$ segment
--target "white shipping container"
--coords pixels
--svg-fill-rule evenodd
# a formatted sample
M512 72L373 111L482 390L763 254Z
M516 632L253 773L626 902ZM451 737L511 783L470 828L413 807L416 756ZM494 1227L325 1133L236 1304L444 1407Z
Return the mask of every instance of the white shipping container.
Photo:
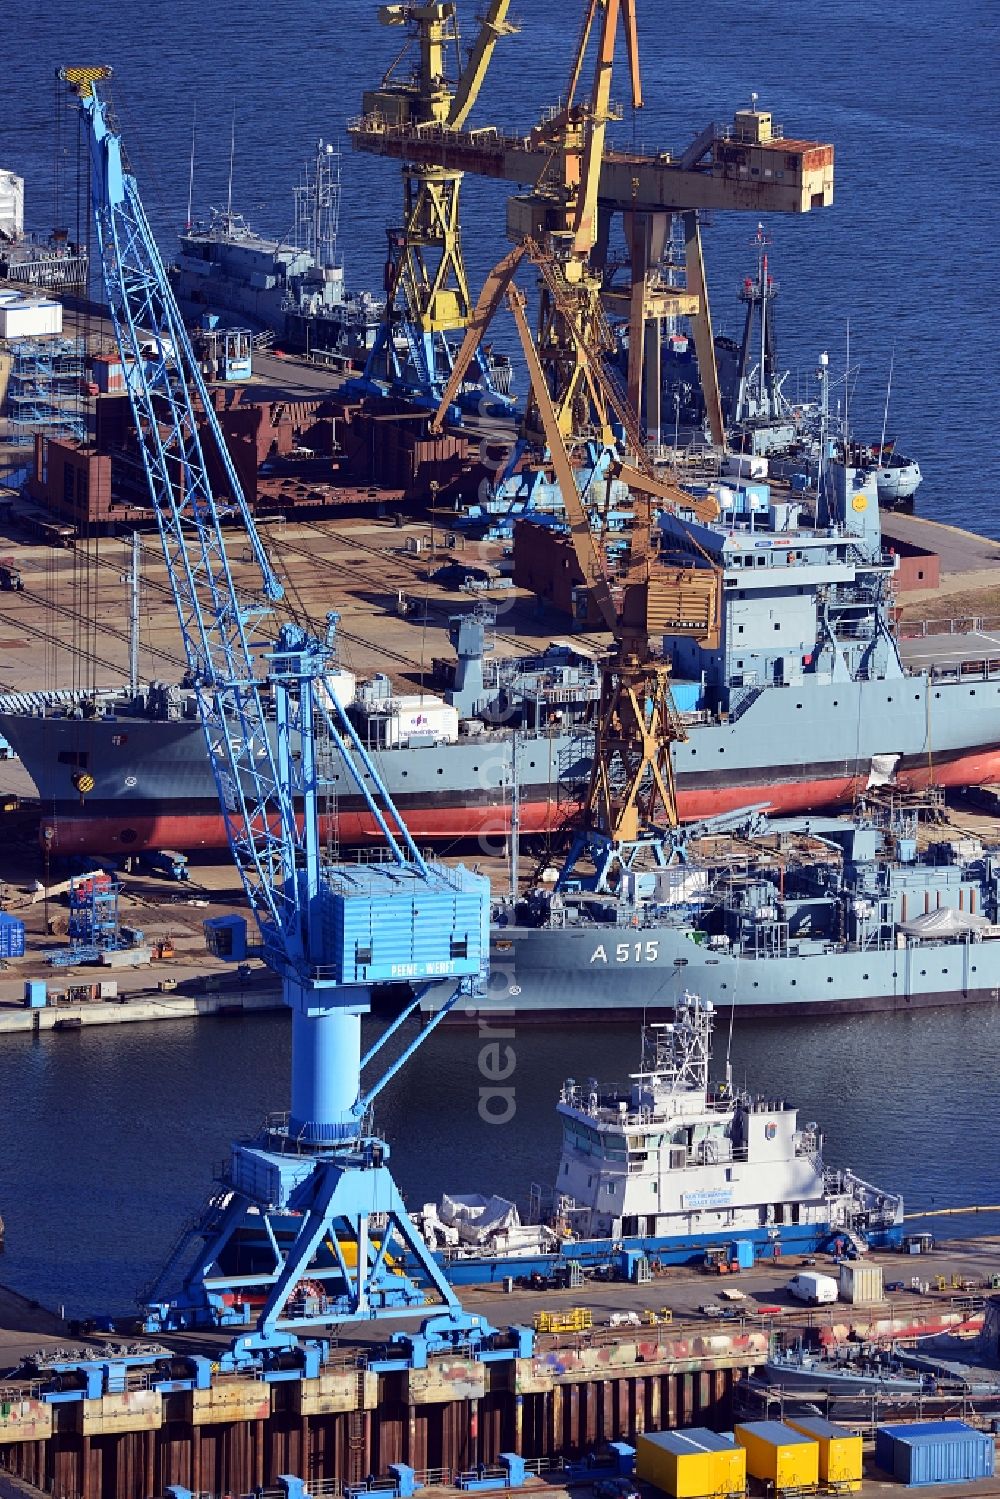
M63 312L61 302L49 299L32 299L21 297L16 300L0 304L0 338L11 340L61 334L62 330Z
M883 1268L880 1264L867 1262L868 1261L846 1261L839 1266L839 1287L840 1297L847 1302L856 1304L880 1302L884 1299L883 1280Z
M24 181L10 170L0 169L0 236L10 239L19 239L23 236L24 213Z
M414 736L430 735L438 742L457 742L459 735L459 711L439 697L426 693L392 699L387 719L386 742L389 746L399 745Z
M98 986L100 1000L106 1000L113 999L118 997L118 980L101 980Z
M738 454L731 454L726 457L724 464L724 471L727 475L753 479L766 479L768 472L768 461L766 457L760 455Z

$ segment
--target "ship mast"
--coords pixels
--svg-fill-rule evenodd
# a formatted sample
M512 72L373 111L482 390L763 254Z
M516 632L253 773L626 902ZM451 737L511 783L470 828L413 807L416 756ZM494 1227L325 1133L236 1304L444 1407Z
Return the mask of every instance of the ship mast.
M121 575L120 581L129 585L129 683L130 695L134 700L139 694L139 642L140 620L140 567L141 545L138 532L133 532L131 539L131 557L130 572Z

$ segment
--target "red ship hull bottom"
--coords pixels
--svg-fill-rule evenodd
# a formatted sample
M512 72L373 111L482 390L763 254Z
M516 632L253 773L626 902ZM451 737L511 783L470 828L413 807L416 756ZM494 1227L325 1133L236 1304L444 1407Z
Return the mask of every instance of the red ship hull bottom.
M105 806L88 809L85 803L43 819L39 832L54 853L130 854L150 848L174 848L187 851L221 849L227 845L222 817L204 803L186 812L179 803L132 814L126 804L112 812ZM757 804L765 804L773 815L794 815L849 804L867 784L867 775L840 775L754 784L686 785L683 779L678 789L679 812L684 821L707 818ZM499 853L509 828L510 808L474 804L448 805L442 800L405 803L399 808L415 841L422 844L482 839L485 852ZM908 790L922 790L932 784L947 787L976 786L1000 780L1000 750L1000 746L937 759L897 771L895 783ZM526 799L521 803L521 834L537 834L555 831L573 817L566 800ZM364 845L381 841L381 833L367 809L341 809L336 833L343 846Z

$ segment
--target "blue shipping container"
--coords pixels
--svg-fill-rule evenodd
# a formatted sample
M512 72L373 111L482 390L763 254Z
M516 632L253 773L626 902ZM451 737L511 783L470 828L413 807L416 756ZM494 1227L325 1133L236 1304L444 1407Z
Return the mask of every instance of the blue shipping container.
M7 913L0 912L0 959L5 959L23 957L25 952L25 930L23 922Z
M700 708L703 694L702 685L700 681L675 680L670 681L671 696L678 712L682 713L695 712Z
M976 1430L959 1421L950 1420L885 1426L876 1431L875 1463L904 1485L915 1486L971 1481L992 1476L994 1472L994 1444L991 1436Z
M30 979L25 981L24 990L24 1002L26 1007L37 1009L47 1006L47 985L45 980Z

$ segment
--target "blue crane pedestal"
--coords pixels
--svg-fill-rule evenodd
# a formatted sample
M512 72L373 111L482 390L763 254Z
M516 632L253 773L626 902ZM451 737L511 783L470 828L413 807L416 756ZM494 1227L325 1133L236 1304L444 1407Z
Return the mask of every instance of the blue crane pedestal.
M324 869L314 901L324 960L316 978L284 977L284 998L292 1013L292 1085L290 1114L269 1119L255 1138L235 1144L222 1182L197 1224L185 1232L153 1287L145 1295L148 1331L195 1326L255 1327L245 1347L271 1347L328 1324L437 1310L458 1333L470 1326L451 1287L410 1219L388 1167L389 1149L366 1125L373 1100L429 1032L426 1026L374 1085L362 1091L362 1073L417 1007L425 984L452 975L458 995L480 972L488 942L487 911L488 880L464 869L389 864ZM360 1019L370 1006L370 984L403 977L417 987L411 1003L363 1056ZM245 943L229 917L205 923L210 944L230 953L244 953Z
M169 1300L149 1302L146 1325L149 1332L184 1327L255 1327L244 1346L264 1348L295 1341L295 1335L345 1321L409 1315L426 1310L447 1314L457 1330L466 1326L457 1299L413 1225L387 1164L389 1150L383 1141L367 1136L334 1148L298 1146L282 1120L267 1123L255 1140L234 1145L222 1191L215 1195L199 1223L182 1241L175 1264L189 1262L179 1293Z

